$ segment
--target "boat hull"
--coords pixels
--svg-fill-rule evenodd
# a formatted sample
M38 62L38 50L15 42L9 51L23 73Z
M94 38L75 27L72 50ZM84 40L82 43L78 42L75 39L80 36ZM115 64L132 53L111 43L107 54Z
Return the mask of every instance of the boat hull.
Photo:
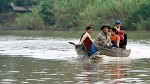
M104 55L114 57L128 57L130 55L131 51L131 50L124 49L120 48L114 48L110 49L106 48L97 47L98 51L98 53L94 55L91 55L94 57L98 55ZM82 50L82 46L84 45L75 45L75 49L78 56L83 58L86 57L90 57Z

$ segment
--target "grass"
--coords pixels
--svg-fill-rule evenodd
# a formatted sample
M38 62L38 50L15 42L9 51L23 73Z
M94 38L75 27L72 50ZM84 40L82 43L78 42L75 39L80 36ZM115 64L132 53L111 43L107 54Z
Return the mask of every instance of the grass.
M8 35L21 36L25 36L40 37L54 37L69 38L80 38L82 34L84 31L85 30L74 30L66 31L46 30L1 30L0 33L0 35ZM150 40L150 35L149 31L143 30L140 31L140 30L136 31L125 31L128 36L128 39L137 40ZM95 29L92 35L93 40L96 36L97 34L98 33L101 31L96 30Z

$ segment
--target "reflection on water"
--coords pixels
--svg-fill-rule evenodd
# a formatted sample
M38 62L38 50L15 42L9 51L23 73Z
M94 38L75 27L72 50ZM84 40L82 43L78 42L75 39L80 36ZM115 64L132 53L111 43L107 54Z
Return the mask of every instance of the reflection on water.
M142 44L135 43L129 42L128 46L126 46L132 50L132 51L131 55L127 58L108 57L106 56L102 57L102 59L96 60L81 60L76 58L77 56L73 46L68 44L68 40L73 42L78 43L78 39L61 39L45 38L41 37L37 38L30 37L26 37L4 36L0 36L0 84L150 84L150 60L149 53L150 47L146 45Z
M51 60L45 60L32 58L26 57L14 57L0 56L0 84L148 84L150 83L149 78L150 80L150 68L149 63L150 65L149 59L147 59L135 60L130 62L124 63L116 61L117 62L103 62L99 60L88 60L84 61L78 60L77 59L73 61Z
M74 70L73 66L68 64L64 61L45 60L40 60L31 58L19 57L13 57L1 56L0 63L0 84L6 84L4 83L11 84L18 84L22 83L22 84L26 83L35 84L51 84L56 83L58 84L62 82L72 82L69 80L73 80L74 79L70 77L73 77Z
M98 62L93 61L89 63L87 63L83 62L85 63L81 66L80 66L79 70L80 68L81 73L78 74L76 78L76 79L81 80L77 83L81 84L79 83L85 84L83 83L94 84L92 83L99 84L112 84L125 83L125 81L120 81L117 79L126 78L127 76L127 72L125 71L127 71L130 64L126 63L127 64L112 64L111 62L109 63L105 63L107 64L98 61Z

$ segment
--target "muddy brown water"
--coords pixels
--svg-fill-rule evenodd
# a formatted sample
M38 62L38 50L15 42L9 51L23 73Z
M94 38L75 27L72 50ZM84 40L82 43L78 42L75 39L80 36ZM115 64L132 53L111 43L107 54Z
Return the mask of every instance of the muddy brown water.
M4 36L0 36L0 84L150 84L150 57L149 53L150 49L150 45L148 44L141 44L141 42L137 42L129 41L127 48L132 50L132 54L128 57L122 58L103 56L100 60L84 60L78 59L75 51L73 46L68 44L68 40L73 42L78 43L78 39L67 39L57 38L57 39L46 37L30 37Z

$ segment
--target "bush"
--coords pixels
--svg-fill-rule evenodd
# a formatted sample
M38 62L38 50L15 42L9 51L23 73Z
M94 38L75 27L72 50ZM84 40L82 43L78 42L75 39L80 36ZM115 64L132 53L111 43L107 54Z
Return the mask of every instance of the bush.
M40 16L38 11L37 10L36 8L35 10L32 11L34 12L24 14L19 16L20 17L17 17L14 24L16 25L14 26L21 27L33 27L33 29L45 29L46 28L42 19L41 16Z
M109 25L113 27L116 19L122 20L121 21L123 26L127 26L128 28L132 30L141 29L149 29L149 25L150 5L150 1L148 0L42 0L40 3L39 7L30 13L25 14L16 19L18 23L16 24L19 26L26 26L33 25L39 27L41 26L39 25L46 25L57 28L82 28L87 26L91 26L97 29L98 29L103 25Z
M39 10L38 10L40 15L41 15L43 20L46 25L51 25L52 27L55 23L54 18L54 9L53 11L54 3L53 5L54 1L55 0L44 0L43 2L42 0L39 6Z
M150 1L149 0L145 0L144 4L143 2L142 5L140 5L139 9L135 11L135 12L131 14L132 15L128 17L126 23L127 21L128 26L132 28L131 29L135 30L142 29L150 29L150 23L149 25L150 21Z

